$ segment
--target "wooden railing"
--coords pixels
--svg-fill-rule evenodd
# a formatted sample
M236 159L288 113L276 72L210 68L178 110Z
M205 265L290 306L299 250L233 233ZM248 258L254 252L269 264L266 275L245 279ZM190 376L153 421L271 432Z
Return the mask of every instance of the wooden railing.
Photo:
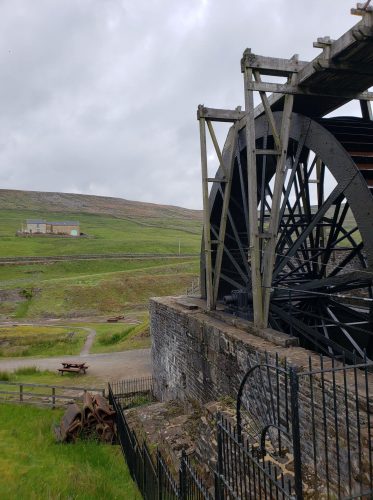
M98 393L105 396L105 388L76 387L66 386L56 386L44 384L38 384L18 382L14 382L0 381L0 402L33 404L49 406L53 408L67 403L70 401L82 400L84 393L88 392ZM5 390L3 386L16 388L13 390ZM37 388L36 392L32 391L31 388ZM66 393L71 391L71 394Z

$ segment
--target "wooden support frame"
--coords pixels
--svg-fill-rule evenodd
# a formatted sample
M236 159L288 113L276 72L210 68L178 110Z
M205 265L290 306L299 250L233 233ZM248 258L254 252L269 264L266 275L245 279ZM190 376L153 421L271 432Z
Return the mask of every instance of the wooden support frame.
M204 225L204 244L206 279L206 289L207 309L208 311L216 309L216 303L221 275L221 269L223 254L226 229L228 217L228 212L236 150L237 138L239 127L239 121L244 116L239 107L235 110L215 110L199 105L197 115L200 126L200 136L201 158ZM209 182L218 182L225 186L223 193L223 202L219 233L216 240L211 241L211 232L209 198ZM232 144L228 165L225 164L223 158L212 123L212 121L225 121L234 122ZM220 166L223 176L219 178L208 178L208 172L206 126L209 131L210 135ZM217 244L215 264L214 270L212 264L212 243Z
M288 79L285 85L272 84L279 88L296 88L297 78L297 71L300 67L297 55L285 63L281 60L277 60L270 58L264 59L253 55L250 50L245 50L241 65L244 75L246 123L246 132L249 204L250 230L250 246L251 282L253 302L254 324L260 328L267 327L271 289L272 275L273 271L282 191L286 174L286 162L291 116L293 107L294 95L290 93L285 94L283 115L280 132L278 132L276 122L272 111L270 102L266 94L268 84L261 81L261 74L276 74L276 76L284 76ZM269 221L269 230L264 233L259 231L258 220L258 206L257 155L274 155L278 155L276 167L275 183L272 201L272 208ZM263 108L267 118L276 149L272 150L257 150L255 142L255 119L253 91L258 91L261 99ZM262 257L261 253L261 247L266 249ZM264 240L265 244L261 246L260 239ZM259 67L264 63L265 68ZM270 65L275 68L271 70Z
M275 259L275 253L279 223L279 218L281 199L286 173L286 167L287 151L294 98L294 95L286 95L285 98L280 135L280 149L281 153L277 161L271 211L269 222L269 237L264 251L263 260L264 263L263 268L263 317L264 327L267 327L268 323L269 309L273 271ZM296 77L292 76L292 84Z
M234 110L218 109L214 108L210 108L200 105L197 112L197 120L203 118L207 120L219 122L229 122L233 123L240 120L245 117L245 112L241 111L240 107Z
M248 85L248 90L262 92L266 92L283 94L304 95L321 97L342 98L348 100L354 99L372 101L373 99L373 92L368 91L359 93L342 91L342 92L327 93L322 91L318 92L309 90L309 89L298 86L300 85L285 83L287 84L282 84L267 82L250 82Z
M212 269L211 246L211 234L210 223L209 204L208 181L207 145L206 138L206 118L199 118L200 132L201 165L202 175L202 187L203 203L204 225L204 250L205 254L206 284L207 310L211 310L213 302Z
M362 117L366 120L371 120L373 119L373 115L371 105L372 104L368 101L360 101L360 105L362 114Z
M233 135L231 152L229 160L228 170L226 178L226 181L223 198L223 202L221 218L219 230L218 242L216 255L214 275L213 286L213 307L215 310L218 293L220 279L225 237L227 224L229 204L230 200L232 181L234 166L237 141L238 128L237 123L233 127ZM213 131L211 122L210 126ZM221 165L223 166L223 161Z
M293 107L295 96L312 96L332 99L321 99L320 116L350 100L359 100L363 117L372 121L373 115L370 103L373 99L373 92L364 91L359 85L350 86L357 91L345 90L342 84L339 90L332 86L318 89L313 83L318 72L331 72L333 77L340 72L339 78L343 80L345 73L369 78L373 73L368 67L361 67L346 59L338 59L338 55L351 48L356 40L373 40L373 9L367 2L358 6L354 13L363 16L363 20L339 39L334 41L328 37L318 38L313 46L323 49L323 53L311 62L299 61L297 56L287 59L283 59L259 56L246 49L241 60L241 70L244 76L245 109L237 108L233 110L210 108L200 105L197 114L200 125L203 204L204 212L204 241L207 305L208 310L215 310L219 291L219 283L221 279L244 292L251 280L254 322L257 327L267 327L273 277L277 274L274 270L279 225L283 207L281 201L286 175L287 152ZM243 127L246 140L247 170L247 195L241 187L242 199L245 209L245 229L248 245L247 262L245 258L245 270L239 268L240 280L234 280L222 269L224 254L236 268L237 266L225 242L228 219L232 225L229 202L231 195L233 170L237 159L241 185L243 176L239 157L235 156L235 142ZM258 187L257 170L263 162L265 172L266 157L275 159L274 187L271 193L271 206L265 224L258 217ZM223 154L219 147L213 126L214 121L232 124L232 150ZM210 225L209 186L211 182L218 183L217 191L222 197L220 220L215 220L214 224L219 224L219 231ZM208 178L206 136L206 126L209 132L220 166L221 175L215 178ZM266 115L270 135L275 143L267 148L267 141L263 139L263 145L256 148L255 118ZM324 193L319 187L325 166L318 161L316 167L319 203L323 203ZM275 83L261 80L265 76L285 77L286 83ZM261 100L261 105L254 108L254 92L258 92ZM323 227L317 237L323 243L326 238ZM281 124L272 110L282 110ZM300 114L299 108L306 99L297 99L296 108ZM246 256L246 248L239 244L239 253ZM265 193L261 193L261 200L265 199ZM261 212L267 209L260 206ZM237 230L232 226L232 232Z
M253 70L247 64L243 65L244 73L245 110L247 114L246 121L246 138L248 197L249 227L249 251L248 258L251 268L251 281L253 302L254 324L259 327L264 327L262 292L262 279L260 271L260 264L261 260L260 251L259 230L257 214L258 201L257 190L256 144L255 137L255 127L254 104L253 92L249 87L249 82L251 82L253 77Z

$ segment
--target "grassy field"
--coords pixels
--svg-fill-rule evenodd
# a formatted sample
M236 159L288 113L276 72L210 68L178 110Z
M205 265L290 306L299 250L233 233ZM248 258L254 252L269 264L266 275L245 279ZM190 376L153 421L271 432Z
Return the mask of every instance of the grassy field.
M70 278L79 278L83 279L89 277L110 275L118 272L142 270L149 268L167 266L173 263L179 265L192 261L190 258L166 259L144 259L112 260L108 259L55 262L47 262L38 264L0 265L0 285L1 289L19 287L23 288L37 287L39 283L43 283L62 279L67 280Z
M149 325L149 321L146 317L140 324L129 325L121 324L88 324L86 325L96 329L97 335L91 351L92 353L115 352L126 351L126 350L146 348L150 346Z
M0 266L0 319L20 320L29 319L94 317L125 313L131 309L145 309L150 296L184 293L198 275L201 226L201 213L176 207L153 205L109 198L53 193L38 193L0 190L0 257L53 256L66 255L128 253L174 254L176 258L163 258L120 260L105 259L39 263L35 264L23 263ZM43 218L51 220L75 219L80 221L81 229L89 238L72 238L18 237L14 235L27 218ZM182 253L195 253L196 257L179 257L179 246Z
M3 451L0 455L0 495L3 500L24 499L88 499L103 499L126 498L135 500L141 497L130 476L118 446L103 445L92 441L63 445L55 443L51 427L61 419L62 411L2 404L0 408L0 440Z
M40 193L0 190L0 257L20 257L20 263L0 266L0 321L36 323L33 327L7 326L0 329L0 357L23 356L49 356L79 353L87 334L76 327L90 327L96 329L97 336L90 352L99 353L149 347L150 343L147 313L148 298L155 296L184 294L199 274L199 255L201 236L201 213L176 207L146 204L118 199L56 193ZM17 237L15 233L20 229L27 218L41 218L51 220L79 220L81 229L89 237L85 238L33 237ZM96 260L74 260L31 264L22 261L22 257L97 254L103 257ZM141 258L108 260L105 255L114 253L160 254L151 258ZM53 317L69 327L52 328L35 326ZM125 315L127 322L120 324L107 324L105 320L114 315ZM182 254L195 254L195 257L179 255L179 248ZM67 334L75 328L77 333L72 336ZM174 254L174 258L162 255Z
M24 220L28 218L46 218L45 212L33 212L18 210L0 210L1 223L0 230L0 257L31 256L52 256L57 255L125 253L172 253L177 255L179 250L179 242L182 253L195 253L199 251L201 228L200 221L179 219L172 223L161 219L147 220L126 219L97 214L75 213L47 213L48 219L55 220L66 220L70 219L79 220L81 229L89 238L30 237L24 238L15 236L15 232L20 229Z
M81 329L51 326L35 326L14 325L10 326L0 326L0 357L19 357L32 356L45 357L63 355L73 355L79 353L87 336L87 332Z
M4 290L9 292L11 296L0 303L0 316L20 319L55 318L71 318L87 316L108 316L112 314L126 313L134 308L146 308L150 296L182 294L191 283L198 275L199 264L197 259L180 262L157 261L146 262L143 268L140 262L125 262L121 271L108 271L104 265L100 273L95 265L91 269L91 274L85 266L82 274L78 272L74 275L73 271L66 276L57 278L53 270L53 266L47 266L42 280L38 280L29 276L2 282ZM30 298L25 299L22 295L14 297L13 289L17 290L22 294L25 290ZM6 272L22 273L18 266L8 266L13 268ZM50 268L53 276L48 275ZM72 263L66 263L67 268Z

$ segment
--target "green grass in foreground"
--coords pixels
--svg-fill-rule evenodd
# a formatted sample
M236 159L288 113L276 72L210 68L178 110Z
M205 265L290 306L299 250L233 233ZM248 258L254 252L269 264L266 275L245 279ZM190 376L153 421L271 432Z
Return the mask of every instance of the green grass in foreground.
M2 500L25 499L35 500L44 499L121 499L137 500L141 497L130 476L118 446L103 445L95 442L79 442L75 444L55 444L51 426L60 420L63 412L16 405L0 405L0 439L2 452L0 456L0 491Z
M21 357L34 356L45 357L63 355L73 355L79 353L87 336L87 332L73 327L72 328L51 326L33 326L19 325L17 326L0 326L0 357Z

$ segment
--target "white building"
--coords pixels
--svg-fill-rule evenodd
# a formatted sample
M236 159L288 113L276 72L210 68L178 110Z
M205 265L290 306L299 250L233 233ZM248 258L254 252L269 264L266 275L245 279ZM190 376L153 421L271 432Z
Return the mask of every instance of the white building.
M38 219L27 219L26 222L26 228L25 232L32 234L42 233L45 234L46 232L47 223L46 220Z

